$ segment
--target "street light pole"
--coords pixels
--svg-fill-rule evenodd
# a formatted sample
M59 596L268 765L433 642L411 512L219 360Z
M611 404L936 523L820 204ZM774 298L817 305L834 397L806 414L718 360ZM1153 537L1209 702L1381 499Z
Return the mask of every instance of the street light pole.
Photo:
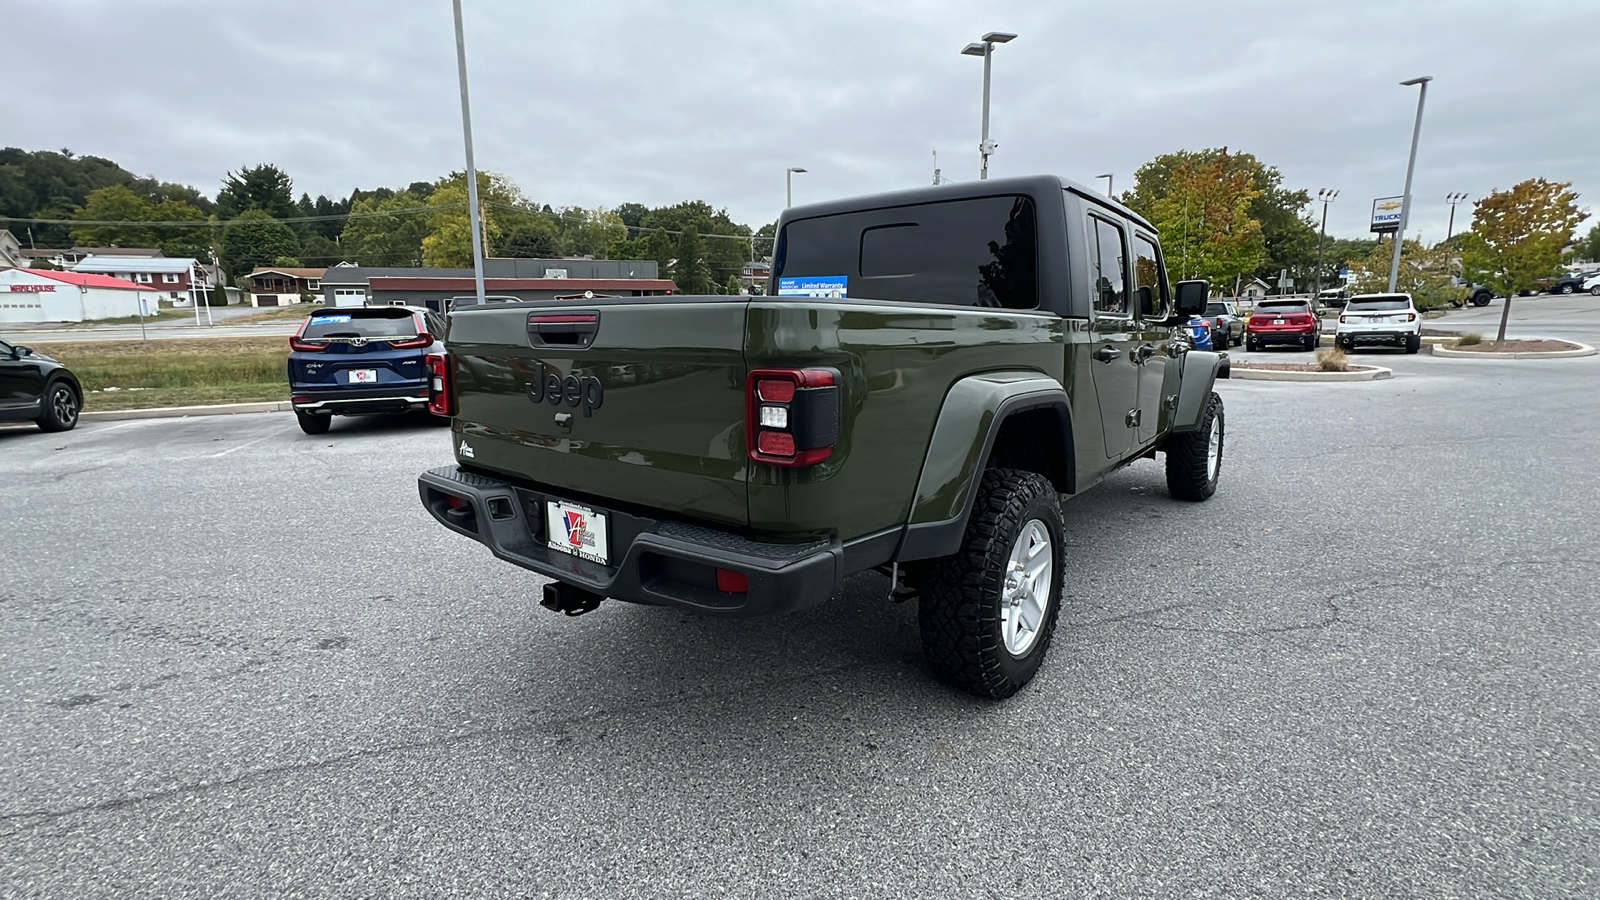
M785 208L792 206L792 175L796 173L806 173L807 169L800 167L789 167L786 171L786 204Z
M1109 198L1113 197L1114 193L1114 186L1113 174L1109 173L1095 176L1097 178L1103 178L1107 180L1107 185L1106 196Z
M1447 228L1447 234L1446 241L1448 241L1453 234L1453 219L1457 204L1465 201L1468 196L1466 192L1448 193L1446 202L1450 205L1450 210Z
M1317 266L1314 279L1314 299L1320 295L1320 276L1323 269L1323 250L1326 228L1326 221L1328 205L1335 199L1339 191L1335 189L1320 189L1317 196L1323 207L1319 236Z
M1420 86L1419 96L1402 199L1401 219L1395 241L1388 283L1388 293L1395 293L1402 249L1408 224L1412 182L1427 88L1433 76L1422 76L1401 82L1401 86Z
M484 277L484 250L482 243L481 217L474 160L462 13L461 0L453 0L454 21L466 164L466 175L469 204L469 225L472 238L476 300L478 307L486 304Z
M1010 33L991 32L982 36L981 41L969 44L961 51L963 55L980 56L984 59L981 121L980 160L980 180L986 180L988 158L998 146L989 140L989 115L992 53L995 44L1006 43L1018 36Z

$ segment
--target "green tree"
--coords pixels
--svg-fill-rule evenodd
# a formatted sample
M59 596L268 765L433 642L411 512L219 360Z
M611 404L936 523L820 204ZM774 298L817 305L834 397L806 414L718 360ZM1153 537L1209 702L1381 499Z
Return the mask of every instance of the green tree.
M429 232L428 208L422 198L407 190L398 193L384 189L366 195L352 203L338 244L345 259L367 266L413 266L422 264L422 240Z
M301 242L289 226L276 220L262 209L250 209L225 224L222 231L221 252L229 275L236 280L259 266L273 265L278 258L298 258Z
M156 222L193 222L193 225L152 225L157 244L168 257L180 258L187 257L203 261L208 260L211 254L211 236L206 226L207 217L200 209L183 200L167 199L154 205L151 215Z
M680 293L697 295L710 294L714 283L708 266L705 249L697 230L691 227L683 231L677 241L677 254L672 269L672 278Z
M447 267L470 267L474 263L465 172L455 172L437 182L427 201L430 211L428 218L429 232L422 240L422 257L425 265ZM541 216L512 180L496 173L478 172L477 177L483 241L491 248L496 246L506 232L531 225Z
M1142 211L1158 229L1170 275L1174 267L1178 268L1174 281L1199 276L1220 287L1256 270L1265 254L1260 223L1250 214L1251 204L1260 195L1249 168L1235 164L1225 149L1190 155L1159 171L1160 193L1153 187L1143 195L1151 197ZM1139 195L1145 186L1143 180L1132 194Z
M1496 191L1474 203L1473 225L1464 243L1463 263L1464 277L1506 295L1496 341L1503 341L1513 297L1520 291L1532 290L1535 280L1557 273L1562 250L1571 242L1574 231L1588 215L1576 209L1577 194L1570 190L1570 182L1551 182L1539 177L1521 182L1506 191Z
M154 217L155 210L149 202L124 185L117 184L95 190L87 196L85 206L73 217L87 223L72 228L71 236L76 245L102 247L154 247L157 242L154 228L148 224ZM93 224L108 221L115 224Z
M1592 226L1587 236L1578 244L1578 254L1580 258L1591 263L1600 263L1600 222Z
M298 217L303 213L294 201L292 179L284 171L272 164L242 167L238 172L228 172L224 179L222 188L216 199L218 214L225 220L239 217L248 210L261 210L276 219L286 219Z
M1261 253L1252 273L1269 281L1275 280L1280 270L1286 269L1300 279L1310 278L1316 261L1317 227L1315 222L1303 213L1311 201L1306 190L1290 190L1283 187L1281 172L1275 167L1267 166L1252 154L1241 152L1234 153L1224 148L1196 151L1178 151L1158 156L1135 172L1135 187L1122 195L1123 201L1148 218L1158 199L1171 193L1173 173L1184 165L1197 170L1213 164L1228 176L1243 173L1255 194L1248 205L1249 216L1258 222L1261 239Z
M1396 291L1410 294L1418 309L1426 310L1461 304L1468 293L1452 283L1453 249L1441 243L1426 248L1419 240L1406 240L1402 247L1401 264L1396 282ZM1375 245L1366 258L1353 265L1357 276L1352 286L1360 293L1386 293L1393 251L1389 243Z
M556 258L563 254L563 238L555 223L548 219L536 219L504 234L492 248L493 255L499 257L528 258Z
M725 285L725 293L729 295L737 295L742 293L743 287L738 276L730 275Z

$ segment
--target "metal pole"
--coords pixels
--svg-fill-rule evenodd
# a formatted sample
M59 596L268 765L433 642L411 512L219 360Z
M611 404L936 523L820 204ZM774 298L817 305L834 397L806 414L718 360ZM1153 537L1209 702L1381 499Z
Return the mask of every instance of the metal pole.
M793 171L790 169L786 171L786 201L785 208L792 207L792 177Z
M980 149L980 180L987 180L987 162L990 151L989 144L989 115L991 72L991 62L993 47L992 43L984 41L983 66L982 119Z
M1318 260L1314 278L1314 297L1320 297L1320 276L1323 266L1324 259L1323 252L1326 228L1326 221L1328 205L1337 196L1338 190L1330 191L1326 189L1319 189L1318 199L1322 201L1324 209L1323 210L1319 234L1318 253Z
M469 205L469 224L472 237L476 302L479 307L486 304L484 277L484 251L482 246L480 226L481 220L473 148L461 0L453 0L454 22L466 163L466 171Z
M1432 80L1432 76L1426 76L1400 83L1405 86L1416 85L1420 86L1419 96L1402 199L1402 208L1401 219L1395 241L1388 283L1388 292L1393 294L1396 290L1400 260L1406 231L1408 224L1412 182L1428 82Z

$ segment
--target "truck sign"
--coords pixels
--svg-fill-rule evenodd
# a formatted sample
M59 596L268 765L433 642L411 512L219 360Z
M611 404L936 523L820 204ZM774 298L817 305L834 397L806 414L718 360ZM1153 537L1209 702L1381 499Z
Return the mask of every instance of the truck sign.
M1370 229L1371 233L1385 234L1397 232L1400 227L1403 209L1403 197L1389 197L1374 200Z

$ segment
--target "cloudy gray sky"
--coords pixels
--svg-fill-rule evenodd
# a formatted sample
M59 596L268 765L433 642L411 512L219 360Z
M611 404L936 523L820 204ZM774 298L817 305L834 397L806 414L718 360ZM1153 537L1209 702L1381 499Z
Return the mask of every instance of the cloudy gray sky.
M1582 204L1600 213L1599 0L1490 2L1426 0L1233 0L1229 2L955 2L951 0L810 0L723 2L464 0L478 167L508 174L541 203L592 206L704 199L753 225L773 220L783 204L785 167L810 169L794 178L796 203L930 183L934 149L947 178L976 179L981 62L958 51L987 30L1018 32L1020 38L996 51L992 106L993 176L1052 172L1087 182L1113 171L1120 191L1140 164L1165 151L1227 145L1278 167L1291 187L1340 189L1328 217L1329 234L1364 235L1372 197L1400 194L1417 92L1398 81L1432 74L1418 162L1412 227L1431 241L1444 237L1447 192L1482 194L1533 176L1574 182ZM0 144L109 156L134 171L215 191L226 170L263 161L279 164L312 196L431 179L463 165L450 4L447 0L55 0L0 7L7 33L9 84L0 95Z

